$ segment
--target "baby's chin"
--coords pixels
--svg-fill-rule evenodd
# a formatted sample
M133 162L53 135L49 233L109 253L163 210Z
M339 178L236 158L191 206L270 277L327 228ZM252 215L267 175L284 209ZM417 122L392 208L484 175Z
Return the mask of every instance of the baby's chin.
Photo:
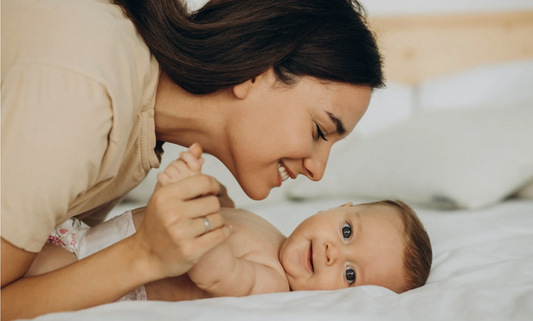
M301 287L300 287L296 284L293 283L295 282L291 282L290 278L288 278L289 282L290 291L300 291L302 290Z
M319 289L314 289L307 286L306 285L304 282L302 285L302 282L298 282L291 277L287 274L286 275L289 285L291 291L298 291L313 290L317 290Z

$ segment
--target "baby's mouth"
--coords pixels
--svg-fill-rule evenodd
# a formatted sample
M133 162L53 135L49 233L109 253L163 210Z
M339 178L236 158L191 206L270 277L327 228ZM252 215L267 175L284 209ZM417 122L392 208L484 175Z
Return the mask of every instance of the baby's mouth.
M309 264L312 272L314 273L313 255L312 244L312 242L310 242L309 250L308 254L309 252Z

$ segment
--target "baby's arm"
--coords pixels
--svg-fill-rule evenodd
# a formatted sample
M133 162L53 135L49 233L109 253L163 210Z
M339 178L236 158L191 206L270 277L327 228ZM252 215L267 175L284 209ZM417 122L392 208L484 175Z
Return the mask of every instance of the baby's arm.
M276 270L263 264L247 260L246 256L239 258L235 256L228 241L226 241L205 254L200 260L188 273L190 278L196 285L207 293L209 297L233 296L238 297L256 294L282 292L290 290L285 278L280 275Z

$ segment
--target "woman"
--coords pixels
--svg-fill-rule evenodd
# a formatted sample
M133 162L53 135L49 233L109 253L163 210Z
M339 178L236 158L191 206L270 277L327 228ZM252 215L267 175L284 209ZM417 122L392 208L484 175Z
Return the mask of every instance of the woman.
M382 86L381 59L374 40L365 23L361 7L346 0L213 0L198 11L188 15L178 0L121 0L113 3L108 0L52 0L48 1L12 0L3 4L2 75L2 316L6 319L33 316L56 311L75 310L111 302L140 285L156 280L185 273L204 253L224 240L231 233L218 213L220 205L216 195L228 201L216 179L201 175L159 189L150 200L144 221L135 235L72 265L41 276L21 279L55 226L75 215L93 226L131 189L139 183L150 169L159 165L163 142L188 146L197 141L226 165L247 194L254 199L263 199L286 178L302 174L313 180L321 180L332 144L346 136L362 117L368 105L372 88ZM204 216L212 224L206 229Z

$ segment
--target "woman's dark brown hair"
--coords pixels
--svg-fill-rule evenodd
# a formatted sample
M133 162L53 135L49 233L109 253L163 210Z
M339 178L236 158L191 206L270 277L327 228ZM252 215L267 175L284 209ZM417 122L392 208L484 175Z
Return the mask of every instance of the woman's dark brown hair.
M374 37L367 27L364 10L358 2L346 0L212 0L199 10L189 13L180 0L115 0L125 11L136 27L162 68L176 84L193 94L207 94L245 82L272 68L279 79L288 85L295 82L299 76L311 76L321 80L369 86L374 88L383 86L382 61Z

